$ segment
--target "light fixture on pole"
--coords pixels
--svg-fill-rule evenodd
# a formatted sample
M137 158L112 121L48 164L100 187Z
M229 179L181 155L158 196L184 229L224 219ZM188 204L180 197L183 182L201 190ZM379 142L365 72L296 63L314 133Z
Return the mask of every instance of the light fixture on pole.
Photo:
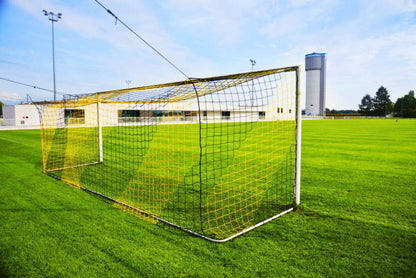
M256 61L252 59L250 59L250 61L252 65L252 72L254 69L255 64L256 66Z
M49 12L45 10L43 10L44 15L48 17L52 24L52 51L53 69L53 78L54 96L54 101L56 101L56 88L55 69L55 60L54 41L54 23L58 21L58 19L61 19L62 15L62 13L55 14L54 12Z

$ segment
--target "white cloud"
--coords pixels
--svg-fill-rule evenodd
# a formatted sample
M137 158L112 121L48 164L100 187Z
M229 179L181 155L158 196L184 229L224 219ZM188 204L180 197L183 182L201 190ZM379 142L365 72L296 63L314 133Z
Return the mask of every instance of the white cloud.
M416 11L416 0L382 0L381 2L387 7L389 12L395 13L400 12L398 13L407 12L411 12Z
M115 19L108 14L104 9L94 3L95 6L77 5L62 4L52 0L41 0L37 1L23 0L16 0L12 2L28 13L34 18L41 20L47 23L46 19L41 12L40 7L44 7L47 11L62 12L62 19L56 24L60 24L55 28L65 28L76 32L80 35L87 39L98 39L106 42L118 48L123 48L132 42L132 36L126 36L126 32L120 23L115 27ZM126 18L126 15L131 15L131 10L136 10L141 12L134 17L129 16L130 24L141 26L157 26L154 19L151 18L150 12L146 10L144 6L140 5L140 2L132 1L124 1L123 8L120 8L120 2L114 2L118 4L116 9L121 11L120 18ZM146 34L162 34L164 33L156 28L147 28ZM145 25L140 23L146 22ZM90 8L94 8L93 12Z
M194 29L205 34L210 32L213 40L218 44L228 46L232 45L238 41L244 33L245 28L249 28L250 24L253 24L253 20L256 19L257 8L262 6L262 0L242 0L237 2L228 0L207 0L203 1L183 0L168 0L168 8L174 10L175 20L180 26Z
M19 94L12 92L10 92L0 91L0 100L3 101L18 101L22 100L22 98Z
M394 99L414 87L414 70L416 66L416 27L415 20L416 0L385 0L375 1L355 0L351 1L329 0L243 0L237 2L233 0L168 0L161 2L152 2L128 0L107 0L102 2L144 38L188 74L193 77L205 76L249 70L249 57L257 60L256 68L277 67L302 63L305 54L315 51L328 53L328 106L332 108L354 108L364 94L373 92L381 85L387 86ZM87 92L125 86L125 79L133 80L132 84L140 85L177 80L184 78L121 25L114 25L115 19L92 1L72 3L54 0L16 0L12 2L30 14L32 19L48 24L39 7L63 12L63 17L59 23L59 30L67 37L57 37L59 47L57 51L59 89L71 92ZM33 76L34 83L50 84L50 72L33 73L22 71L25 77ZM80 37L75 41L69 34Z
M39 7L49 10L62 12L63 16L56 27L56 41L63 41L57 49L57 59L61 58L61 64L57 68L76 66L78 70L61 74L61 86L68 87L71 92L70 85L87 78L82 84L87 85L87 90L104 90L104 86L111 86L112 80L137 79L146 82L162 82L171 79L185 78L169 65L143 42L124 27L120 22L116 23L115 19L93 1L88 6L85 2L77 5L60 1L44 0L35 3L27 0L17 0L12 3L21 8L33 18L48 24ZM212 64L209 59L196 55L187 47L175 42L175 39L166 30L163 22L155 10L151 10L144 2L126 0L122 1L106 1L105 5L124 22L140 35L144 39L170 60L191 76L202 75L207 72L212 72ZM59 37L59 33L66 33L65 29L75 33L84 38L84 42L68 37ZM103 73L91 72L81 75L82 70L95 68ZM87 49L82 44L90 41L90 47L99 47L95 54L93 49ZM80 61L85 61L81 67ZM68 81L62 79L64 75ZM100 83L99 78L104 79ZM61 50L62 55L58 56Z
M279 47L284 49L283 53L275 55L277 60L289 61L295 57L301 57L308 52L327 52L328 56L327 87L327 105L331 108L355 108L365 93L373 94L381 84L388 88L393 101L415 87L414 71L416 67L416 26L407 21L397 22L397 26L391 26L389 22L399 14L397 13L415 9L412 5L400 8L390 1L377 5L358 0L356 13L339 19L335 13L341 7L334 6L313 12L314 16L309 16L306 6L313 2L301 1L302 5L296 5L302 8L291 10L282 16L268 23L261 29L270 41L290 41L289 49L279 44L274 49L279 53ZM335 18L329 24L325 24L325 19ZM288 29L282 31L279 26ZM395 6L397 10L393 11Z

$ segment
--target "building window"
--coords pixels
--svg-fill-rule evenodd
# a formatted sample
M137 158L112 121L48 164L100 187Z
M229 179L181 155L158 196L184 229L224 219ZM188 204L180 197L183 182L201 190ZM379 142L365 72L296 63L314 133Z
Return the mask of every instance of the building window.
M277 113L283 113L283 108L282 107L278 107L277 109Z
M292 109L289 109L289 113L292 113Z
M225 120L229 120L230 118L230 113L231 115L230 111L223 111L221 112L222 114L222 119Z
M170 112L166 112L162 115L165 116L170 117L174 117L183 116L183 111L168 111Z
M203 111L203 119L206 120L207 120L208 113L206 112L208 111Z
M183 111L184 118L182 118L186 121L191 121L195 118L197 118L197 112L193 111Z
M259 119L265 119L266 112L264 111L259 111Z
M152 111L152 116L155 117L163 117L165 113L165 111Z
M65 124L85 124L85 110L83 109L66 109L65 108L64 113Z
M135 122L139 122L140 120L141 113L140 110L118 110L118 122L121 123Z
M158 110L156 111L152 111L152 121L160 122L163 121L164 117L167 117L168 115L167 111L162 111Z

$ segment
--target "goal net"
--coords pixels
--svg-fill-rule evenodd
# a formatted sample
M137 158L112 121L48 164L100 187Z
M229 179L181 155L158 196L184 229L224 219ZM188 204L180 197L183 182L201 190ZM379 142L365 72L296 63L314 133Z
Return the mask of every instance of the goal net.
M186 231L214 241L225 241L273 219L292 210L299 200L300 142L299 67L284 68L207 78L81 95L66 95L62 101L44 103L42 109L42 137L43 171L48 174L69 184L113 200L117 206L146 219L164 222Z

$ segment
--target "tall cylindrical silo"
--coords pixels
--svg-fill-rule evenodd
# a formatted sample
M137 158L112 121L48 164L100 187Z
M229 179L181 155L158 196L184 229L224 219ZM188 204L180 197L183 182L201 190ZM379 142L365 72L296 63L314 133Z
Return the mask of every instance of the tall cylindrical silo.
M325 104L326 82L326 53L312 53L305 56L306 83L306 106L305 112L306 116L325 116Z

